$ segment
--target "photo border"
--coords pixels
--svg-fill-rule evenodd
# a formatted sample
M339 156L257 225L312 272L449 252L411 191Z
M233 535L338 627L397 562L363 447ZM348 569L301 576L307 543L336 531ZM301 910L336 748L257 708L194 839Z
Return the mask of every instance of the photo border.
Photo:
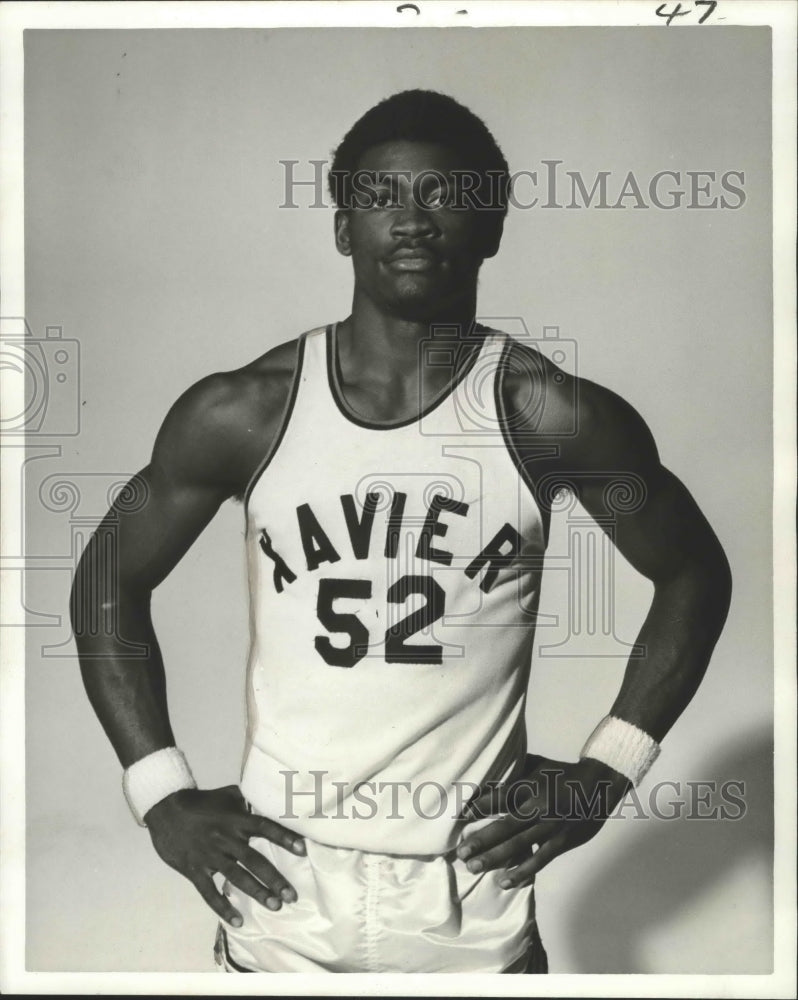
M4 992L86 994L332 995L551 996L786 997L795 995L796 885L796 747L795 608L796 390L795 292L796 174L794 139L796 128L796 5L786 0L720 0L725 25L771 25L773 42L772 111L773 140L774 472L773 495L775 726L774 974L770 975L625 975L549 974L545 978L497 979L495 975L347 974L339 975L259 974L243 979L204 973L35 973L24 971L25 888L24 711L24 628L11 628L2 638L0 684L0 787L3 802L0 832L0 987ZM415 5L365 2L223 3L142 2L50 3L6 2L0 10L0 73L2 229L0 256L4 316L24 316L23 139L23 30L30 29L369 27L524 26L662 26L662 30L713 30L684 20L668 29L655 12L658 2L570 2L450 2L418 0ZM0 512L3 551L21 552L21 472L25 449L13 441L2 448L2 505ZM22 378L2 370L2 399L9 410L22 400ZM11 610L12 573L3 572L1 597L5 608Z

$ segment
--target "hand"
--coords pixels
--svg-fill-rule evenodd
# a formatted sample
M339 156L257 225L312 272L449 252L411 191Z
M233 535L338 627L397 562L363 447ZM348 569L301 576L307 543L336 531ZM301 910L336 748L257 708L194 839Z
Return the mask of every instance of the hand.
M520 779L476 793L465 808L463 818L471 820L499 814L507 814L467 837L457 848L457 853L472 872L507 869L498 882L505 889L530 885L538 872L556 857L593 838L631 785L624 776L598 761L586 759L574 764L528 755Z
M249 814L238 786L232 785L213 790L186 789L171 794L149 809L145 818L156 851L164 861L191 881L208 904L220 918L237 927L242 925L242 917L225 896L217 890L212 875L218 871L236 887L270 909L279 910L283 902L294 902L297 897L296 891L266 858L249 845L250 837L263 837L299 855L305 855L303 839L268 818Z

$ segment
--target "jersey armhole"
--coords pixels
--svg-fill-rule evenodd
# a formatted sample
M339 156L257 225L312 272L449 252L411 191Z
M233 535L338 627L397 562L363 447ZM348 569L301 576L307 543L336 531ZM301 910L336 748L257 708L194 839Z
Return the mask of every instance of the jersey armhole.
M494 404L503 439L507 450L520 478L528 491L540 517L544 535L544 546L547 547L550 527L550 513L545 512L539 503L534 485L531 477L525 468L523 459L520 455L510 432L509 421L504 403L503 393L504 373L509 367L509 358L513 342L511 336L504 334L505 339L494 379Z
M244 494L244 512L246 517L248 513L248 506L252 491L274 457L285 435L295 404L302 373L305 349L306 334L302 334L298 339L297 346L297 357L295 369L289 394L283 409L279 428L272 443L250 479Z

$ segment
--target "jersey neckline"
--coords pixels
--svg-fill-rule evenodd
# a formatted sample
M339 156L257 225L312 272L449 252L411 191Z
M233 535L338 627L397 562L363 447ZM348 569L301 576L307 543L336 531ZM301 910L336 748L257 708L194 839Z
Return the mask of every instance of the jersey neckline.
M325 340L328 383L331 395L339 411L347 421L364 428L372 430L393 430L409 426L426 417L452 396L454 392L475 366L489 335L492 331L488 328L481 328L482 337L478 347L449 384L418 413L399 421L389 422L371 421L361 416L349 406L344 398L342 387L343 380L337 344L337 332L338 322L326 326Z

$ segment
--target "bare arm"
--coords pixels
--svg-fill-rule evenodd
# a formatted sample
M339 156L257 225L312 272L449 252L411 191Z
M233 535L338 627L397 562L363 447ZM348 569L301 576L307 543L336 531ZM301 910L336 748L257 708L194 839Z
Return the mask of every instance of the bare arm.
M214 515L223 501L235 493L245 472L224 455L231 437L229 408L223 377L215 376L189 390L170 411L157 438L150 464L133 479L126 492L137 500L118 499L87 546L77 570L71 597L72 618L84 682L93 706L123 766L174 742L166 707L164 667L150 616L151 592L169 574ZM130 653L136 645L140 656ZM91 627L103 621L105 627Z
M727 615L731 591L731 573L719 541L682 482L662 466L651 434L639 414L616 394L584 380L554 379L546 366L547 389L546 408L528 421L516 423L515 443L535 490L549 476L571 485L588 512L598 521L633 567L654 583L654 596L637 641L643 650L642 658L631 658L610 713L635 725L660 742L696 693ZM587 759L575 765L546 761L560 768L559 796L569 806L574 800L565 785L579 784L584 802L600 787L600 810L587 822L537 821L508 818L486 827L464 845L459 854L488 869L521 863L508 876L510 885L526 885L551 859L592 837L630 785L626 778L600 762ZM545 793L527 798L528 815L536 817L551 811L550 782ZM523 383L509 386L507 406L523 405ZM483 797L476 805L476 813L502 806ZM531 773L541 772L541 761L530 760ZM577 417L575 434L566 433ZM540 846L530 860L531 844Z
M151 592L174 568L226 499L241 494L276 432L289 379L279 366L273 377L258 371L211 376L190 389L173 407L159 432L149 465L137 475L109 512L88 545L76 572L71 598L71 613L85 687L94 709L124 768L174 741L168 713L164 665L151 619ZM248 843L250 836L266 836L288 848L302 851L300 840L276 823L248 814L235 788L212 791L185 790L168 796L150 809L145 818L155 846L161 857L192 881L212 908L224 919L236 922L237 915L225 897L217 893L210 875L220 870L237 886L273 909L296 895L288 884Z
M659 741L663 739L694 695L706 671L713 650L726 619L731 595L731 576L728 562L718 539L685 486L660 463L655 444L643 420L632 407L606 389L582 381L579 433L563 448L560 461L566 472L571 471L583 507L611 533L612 541L634 568L654 584L653 601L637 640L644 652L642 658L630 658L620 691L612 707L612 714L631 722ZM617 502L617 484L633 481L638 492L630 502Z

